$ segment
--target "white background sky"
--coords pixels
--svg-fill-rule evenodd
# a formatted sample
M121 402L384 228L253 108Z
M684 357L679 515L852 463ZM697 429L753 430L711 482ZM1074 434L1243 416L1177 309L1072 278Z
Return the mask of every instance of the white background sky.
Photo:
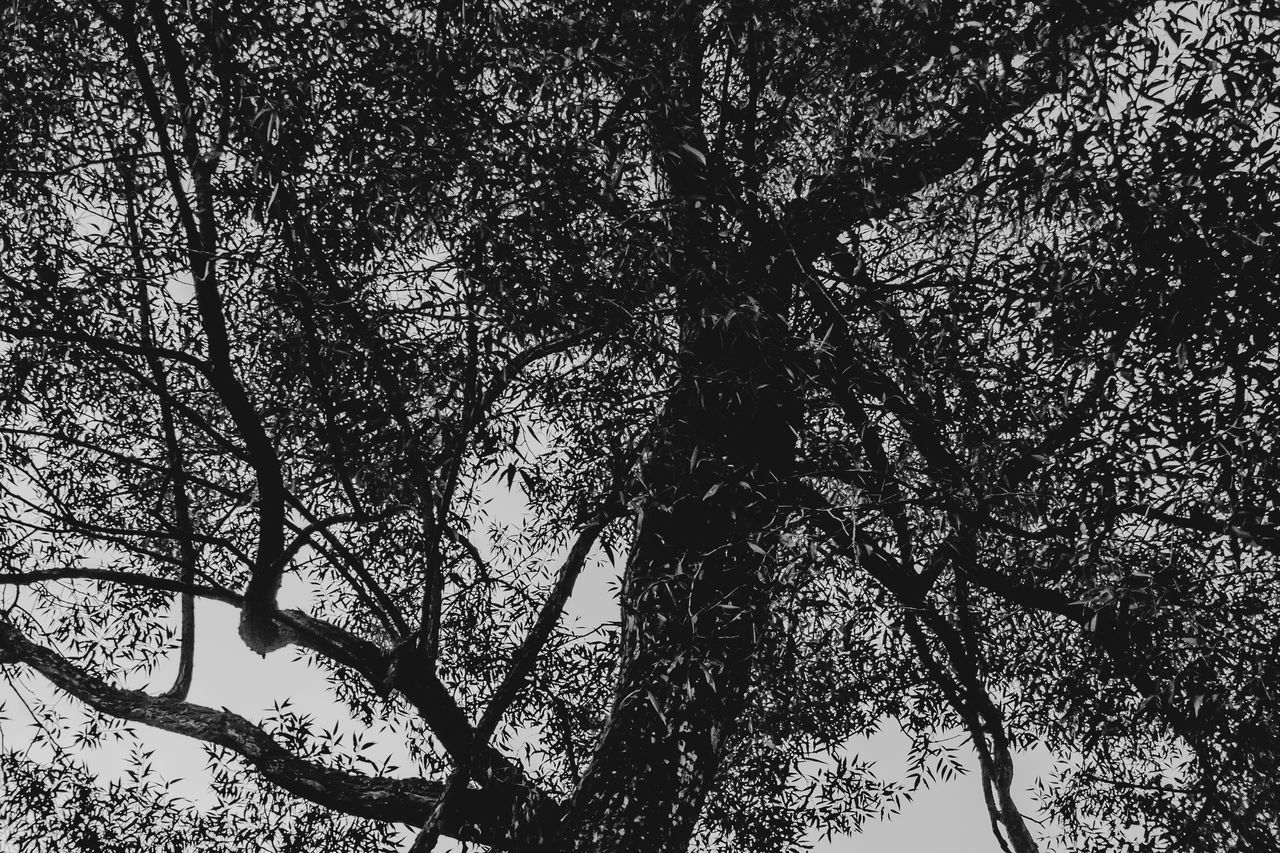
M278 651L264 660L246 649L236 633L237 612L227 605L203 602L198 608L199 628L195 673L189 701L213 707L225 707L252 719L261 718L275 700L290 699L296 710L312 713L323 727L340 721L347 730L351 726L343 709L329 698L323 674L294 660L291 650ZM999 848L991 834L976 772L918 792L894 820L868 824L860 835L815 843L817 853L844 851L939 853L998 853ZM165 778L185 780L178 790L197 800L203 790L205 755L195 741L166 733L140 729L149 747L154 748L153 764ZM908 739L895 729L887 729L874 737L849 743L848 752L876 761L880 774L887 778L903 775ZM1015 790L1021 791L1033 784L1036 776L1050 772L1048 756L1033 753L1019 757ZM90 766L106 775L117 775L124 766L124 754L104 750L85 756ZM20 706L7 702L9 720L3 724L10 745L23 739L26 725ZM597 584L587 584L576 596L576 611L588 609ZM1033 813L1035 803L1027 792L1019 800L1025 812ZM171 673L163 669L155 674L154 685L167 685ZM285 605L299 604L296 583L293 596L285 595Z
M250 719L261 719L275 702L288 699L296 712L311 714L323 729L338 723L345 733L354 730L346 711L329 697L323 674L295 660L295 650L285 649L262 658L246 649L237 633L238 612L227 604L198 601L196 659L189 701L216 708L225 707ZM983 802L976 764L965 750L970 773L916 792L895 819L867 824L859 835L814 841L817 853L844 851L934 853L999 853ZM174 791L197 801L208 794L204 783L206 757L197 741L140 727L147 747L155 750L151 760L161 777L183 780ZM617 606L613 596L618 571L606 562L591 560L580 579L567 608L566 618L593 625L617 619ZM850 741L847 752L876 762L878 774L887 779L904 777L909 740L891 724L873 738ZM1018 755L1014 791L1025 814L1036 815L1035 802L1028 790L1038 777L1050 773L1051 761L1045 752ZM0 684L0 698L8 718L0 722L5 744L12 747L29 739L32 724L4 684ZM118 777L125 766L127 750L106 748L83 756L91 768L105 777ZM308 594L305 582L289 575L281 593L281 606L307 609ZM519 495L495 494L489 508L497 517L520 518L524 510ZM149 690L160 690L171 682L177 657L152 675ZM405 774L411 763L396 744L383 741L385 750ZM24 681L38 689L44 686L34 675Z

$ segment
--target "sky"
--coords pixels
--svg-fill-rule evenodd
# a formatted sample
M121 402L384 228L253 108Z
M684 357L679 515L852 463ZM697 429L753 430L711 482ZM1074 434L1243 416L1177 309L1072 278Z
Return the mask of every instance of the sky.
M238 612L229 605L201 600L197 605L196 656L189 702L216 708L226 708L252 720L261 720L277 701L288 700L295 712L310 713L323 729L338 723L344 731L352 731L351 719L342 706L330 698L324 674L296 660L296 650L284 649L262 658L248 650L237 635ZM895 853L900 850L915 853L999 853L984 806L976 763L965 750L970 773L917 792L894 819L866 824L855 836L813 840L815 853ZM150 760L163 778L180 781L173 790L198 802L209 795L204 781L206 758L199 743L178 735L137 727L146 747L155 751ZM588 563L567 606L565 618L587 627L617 620L618 610L615 595L619 570L601 557ZM872 738L857 738L846 745L847 752L876 762L878 774L885 779L904 778L909 739L891 724ZM1052 762L1046 752L1017 755L1014 791L1025 813L1036 816L1035 802L1028 791L1038 776L1049 774ZM11 748L29 738L30 722L0 683L0 701L8 710L0 726L6 744ZM123 744L86 754L83 759L102 779L119 778L126 767L129 747ZM526 511L522 494L495 487L487 497L490 516L502 520L520 519ZM307 609L311 592L304 580L290 574L281 591L281 607ZM131 681L126 686L156 691L171 683L177 655L150 675L149 684ZM382 752L402 768L413 766L400 744L378 739L375 733L360 732L381 746ZM436 853L453 849L446 839ZM25 682L34 686L41 683L34 675Z
M329 698L323 674L295 660L288 648L262 658L247 650L237 635L237 610L217 602L199 603L195 672L189 701L216 708L224 707L252 719L261 719L276 701L289 699L295 710L311 713L323 727L337 722L350 729L349 719L342 707ZM998 853L999 849L991 833L977 775L972 773L918 792L894 820L867 824L861 834L814 842L817 853L845 851L933 853ZM198 802L204 794L205 755L197 742L176 735L139 728L145 744L155 752L151 760L163 778L182 780L175 789ZM885 779L904 775L908 738L892 727L871 738L849 742L848 752L875 761ZM570 617L608 619L616 612L607 571L588 573L569 605ZM1024 810L1034 814L1034 802L1025 791L1039 774L1048 774L1050 765L1047 755L1033 754L1019 756L1015 786ZM85 756L88 765L106 779L123 773L127 750L106 748ZM3 726L10 747L23 738L24 719L13 704L9 703L9 719ZM282 591L282 606L305 606L305 586L294 577ZM173 674L164 666L152 675L152 685L167 685ZM384 742L385 754L395 757L398 748ZM445 853L451 846L444 841L437 853Z

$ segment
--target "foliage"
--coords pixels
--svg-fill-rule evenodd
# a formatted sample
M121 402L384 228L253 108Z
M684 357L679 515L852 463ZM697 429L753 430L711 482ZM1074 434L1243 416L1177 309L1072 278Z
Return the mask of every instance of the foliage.
M1275 9L1221 2L574 2L375 4L360 2L6 2L0 9L0 508L0 666L44 728L32 749L4 752L2 821L18 849L394 849L401 824L501 849L786 851L894 813L914 789L957 771L941 733L967 733L994 831L1007 850L1270 850L1280 834L1280 658L1274 581L1280 545L1278 46ZM323 730L285 706L260 723L188 703L197 597L241 607L243 639L260 654L296 645L351 713L349 730ZM169 794L139 745L127 781L95 780L78 756L129 720L208 742L212 801L191 803ZM912 737L910 780L880 779L844 745L890 724ZM620 615L585 627L561 616L579 573L617 574ZM1033 744L1055 753L1059 771L1036 792L1046 829L1024 821L1012 761ZM414 767L392 769L361 757L362 734L378 727L405 739ZM183 661L172 688L130 689L175 655ZM310 590L307 613L278 606L284 577ZM85 720L58 710L47 681L91 710Z

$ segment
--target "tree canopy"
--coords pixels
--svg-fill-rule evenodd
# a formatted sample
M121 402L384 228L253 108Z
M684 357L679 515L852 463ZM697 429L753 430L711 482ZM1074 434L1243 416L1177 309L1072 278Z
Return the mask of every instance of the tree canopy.
M18 850L364 850L432 848L441 836L510 851L789 851L885 815L972 749L993 834L1003 850L1274 850L1280 833L1280 389L1280 179L1277 11L1274 4L1124 0L787 0L440 0L434 3L255 0L4 0L0 19L0 670L42 727L35 748L3 747L0 824ZM247 647L324 670L356 737L379 726L405 738L415 767L372 767L346 739L284 712L262 721L189 702L200 598L236 606ZM127 723L162 729L209 745L209 802L183 802L138 765L125 780L96 780L82 753ZM881 778L842 746L890 723L910 734L912 779ZM617 574L618 618L584 630L562 615L581 573ZM1058 771L1035 792L1043 825L1013 761L1033 745L1054 753ZM46 697L67 693L90 715L74 725ZM310 590L305 610L280 606L286 578ZM515 492L523 509L503 518L490 499ZM176 659L173 683L147 677Z

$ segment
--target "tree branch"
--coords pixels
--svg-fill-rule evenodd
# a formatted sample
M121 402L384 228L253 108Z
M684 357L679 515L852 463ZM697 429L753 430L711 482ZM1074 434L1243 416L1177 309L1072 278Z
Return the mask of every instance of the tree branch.
M252 722L227 710L217 710L171 698L118 688L81 670L53 651L33 642L11 624L0 619L0 662L27 664L56 686L101 713L185 736L231 750L253 767L265 780L301 798L357 817L415 825L421 824L432 811L444 787L439 781L358 776L327 768L293 755ZM442 828L452 837L506 848L512 844L510 815L518 811L536 812L534 804L515 798L505 801L491 792L461 791L442 818Z
M811 516L830 535L837 547L848 552L856 563L896 597L903 608L905 624L924 666L966 725L981 763L985 798L995 834L1003 849L1009 851L1004 834L1015 853L1036 853L1038 848L1012 798L1013 760L1001 712L987 692L978 669L976 640L967 624L967 598L963 577L957 577L962 630L968 630L969 645L962 634L942 617L926 597L933 579L945 563L955 560L968 569L976 560L972 559L971 531L960 527L946 538L930 561L930 577L923 578L895 564L858 528L852 534L834 510L817 491L805 486L796 491L810 509L826 510ZM919 623L926 624L941 643L954 679L932 655ZM1006 829L1003 836L998 828L999 824Z
M596 539L616 513L618 502L610 500L578 535L562 565L555 584L528 634L513 656L510 667L483 711L475 732L476 745L487 745L502 717L523 688L541 651L558 621ZM444 826L443 821L454 801L464 790L474 771L469 762L459 765L451 775L435 811L423 827L411 847L410 853L431 853Z
M178 438L172 406L172 396L163 362L156 354L147 354L146 360L157 390L162 433L165 445L172 491L172 501L183 584L189 587L194 584L199 552L195 545L195 529L188 492L185 460ZM156 337L150 298L145 279L145 268L135 206L136 193L132 161L122 159L119 169L124 182L126 206L126 230L135 277L142 340L149 349L155 349ZM185 590L181 595L181 612L179 665L173 684L165 694L179 700L187 698L194 674L195 618L194 594Z
M488 744L476 751L474 733L469 720L446 687L434 674L397 667L398 656L337 626L300 611L289 609L276 612L277 632L286 641L307 649L360 674L378 693L396 689L418 712L455 762L477 762L481 769L480 777L495 782L491 787L524 789L526 797L541 804L538 808L549 808L549 801L529 785L520 768ZM102 569L67 569L0 574L0 584L27 584L63 580L93 580L137 586L178 594L186 593L243 608L243 596L223 587L214 585L187 585L177 580Z
M185 236L197 307L206 341L209 382L241 436L258 487L258 544L242 614L241 635L249 647L262 655L284 644L274 632L278 590L282 577L277 558L284 545L283 475L277 454L258 414L232 366L230 341L216 270L218 234L211 179L219 153L216 149L207 157L201 152L197 133L195 104L189 86L185 55L170 22L162 0L149 0L148 7L160 45L166 74L178 102L181 132L181 153L191 174L195 200L192 204L182 180L177 153L173 149L159 96L141 47L135 18L117 18L96 2L95 9L122 37L141 87L151 121L162 151L167 178L178 208L180 223Z
M79 344L94 350L141 356L149 360L161 358L187 365L207 376L209 365L201 359L184 352L152 344L137 345L83 332L42 328L33 326L12 326L0 323L0 332L19 340L56 341L65 344Z
M292 541L284 550L280 558L279 570L283 571L298 552L308 545L320 550L311 537L318 532L341 559L340 561L327 554L330 563L340 572L363 602L382 623L390 637L403 637L410 631L399 609L383 587L367 570L362 560L347 547L330 529L333 525L346 522L378 522L404 511L406 507L394 507L375 515L359 511L332 515L326 518L317 518L305 505L286 490L285 497L308 520L308 526L299 530Z
M1235 520L1224 520L1210 514L1199 507L1194 507L1190 516L1177 515L1157 508L1149 504L1134 504L1119 508L1120 513L1136 516L1180 529L1216 536L1230 537L1272 554L1280 555L1280 528L1245 519Z
M1020 38L987 46L975 59L988 59L997 49L1010 55L1023 52L1028 58L1016 77L1009 68L974 83L975 98L954 118L916 136L902 139L877 154L861 155L845 165L842 170L816 182L810 193L789 206L784 226L802 262L812 259L836 235L889 211L908 196L949 175L982 152L986 136L1040 99L1063 88L1063 74L1080 45L1150 5L1150 0L1064 0L1045 9L1040 16L1043 28L1029 21Z

